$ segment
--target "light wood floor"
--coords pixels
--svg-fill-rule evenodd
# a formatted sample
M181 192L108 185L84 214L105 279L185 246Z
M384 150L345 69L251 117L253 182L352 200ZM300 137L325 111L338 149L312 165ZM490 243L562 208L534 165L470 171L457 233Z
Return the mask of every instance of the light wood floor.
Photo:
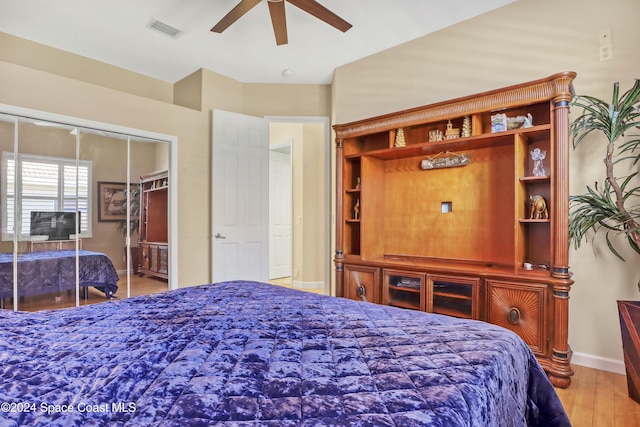
M570 388L556 390L570 419L573 427L640 427L640 405L628 397L626 381L626 376L575 365L571 365L575 372Z
M640 427L640 405L628 397L626 382L626 376L580 366L573 364L574 373L571 386L566 389L556 389L564 407L574 427ZM63 292L59 295L46 295L26 298L19 305L20 310L29 311L75 306L75 294ZM167 282L158 279L145 277L132 276L131 285L131 295L134 296L158 292L167 290ZM81 299L81 305L106 301L104 294L94 288L90 288L88 300ZM292 287L290 277L269 281L279 286ZM126 298L126 290L123 279L116 297ZM323 288L304 290L322 294ZM8 308L12 307L7 299Z
M291 277L284 277L282 278L272 279L268 282L275 285L286 287L289 288L293 288L314 293L321 294L325 294L324 288L306 288L302 289L294 287L292 283Z

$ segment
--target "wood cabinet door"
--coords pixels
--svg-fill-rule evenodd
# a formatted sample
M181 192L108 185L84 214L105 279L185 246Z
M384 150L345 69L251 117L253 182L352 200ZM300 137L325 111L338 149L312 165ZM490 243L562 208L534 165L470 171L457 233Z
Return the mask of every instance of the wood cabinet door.
M359 300L375 303L380 303L380 269L376 267L356 266L344 265L344 296L350 299Z
M144 270L149 270L150 266L150 255L149 246L147 245L140 245L140 268Z
M542 355L547 353L546 313L547 309L547 284L526 284L494 280L487 280L488 308L487 321L515 332L527 343L535 354Z
M159 246L158 250L159 264L158 268L158 272L164 274L168 274L168 247L166 246Z

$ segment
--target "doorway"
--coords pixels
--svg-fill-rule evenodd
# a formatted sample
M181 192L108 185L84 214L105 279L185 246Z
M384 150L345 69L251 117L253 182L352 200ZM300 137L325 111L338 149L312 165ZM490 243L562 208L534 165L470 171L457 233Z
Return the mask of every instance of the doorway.
M315 291L330 294L330 172L330 132L329 119L325 117L265 117L269 122L269 134L270 146L274 149L288 153L291 164L289 174L291 178L290 184L282 184L283 188L290 185L291 198L290 213L287 217L287 222L291 224L291 236L288 249L282 252L290 256L290 275L285 284L295 288ZM271 203L279 203L270 197Z
M291 274L293 287L307 289L321 288L324 294L330 292L330 199L329 170L330 160L329 140L330 130L328 117L256 117L214 109L212 116L212 153L211 268L212 282L232 280L250 280L269 281L269 142L291 141L291 201ZM241 154L244 149L251 150L250 154Z
M270 281L277 279L283 280L287 279L291 284L292 268L292 153L292 140L270 144L269 165L269 277Z

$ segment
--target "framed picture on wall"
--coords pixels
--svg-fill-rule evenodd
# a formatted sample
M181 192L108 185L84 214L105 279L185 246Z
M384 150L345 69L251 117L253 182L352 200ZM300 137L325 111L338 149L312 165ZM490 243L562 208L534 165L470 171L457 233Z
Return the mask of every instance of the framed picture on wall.
M128 192L126 183L116 182L98 182L98 222L107 222L126 221L127 209L127 200L129 195L132 194L136 197L139 184L131 184Z

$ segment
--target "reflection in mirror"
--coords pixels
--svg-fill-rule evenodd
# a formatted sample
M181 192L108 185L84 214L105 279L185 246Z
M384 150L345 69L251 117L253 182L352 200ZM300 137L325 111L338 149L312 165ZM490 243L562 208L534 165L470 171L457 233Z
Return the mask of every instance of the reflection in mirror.
M58 305L75 305L78 298L78 286L76 278L75 249L80 222L78 216L82 217L78 202L78 184L84 175L84 186L87 186L87 176L79 172L88 167L77 162L77 138L72 132L76 129L71 126L39 120L18 118L17 149L12 153L3 153L3 164L7 165L7 183L14 189L6 195L14 200L14 210L7 213L7 217L15 222L11 233L16 249L16 277L18 300L13 303L20 310L35 310L44 302L52 303L52 308ZM62 293L71 301L65 303Z
M15 186L13 185L14 171L9 172L5 164L4 153L9 153L13 154L15 147L16 141L15 137L17 129L17 118L10 116L0 114L0 150L3 154L3 158L1 183L3 207L1 216L2 238L0 241L0 308L18 308L13 306L13 301L18 301L14 296L14 287L13 238L14 217L7 214L15 211L15 198L8 195L15 193ZM10 184L7 178L13 179Z
M136 138L126 135L44 121L0 115L0 146L2 153L2 197L2 239L0 249L4 268L0 273L0 299L3 308L26 310L52 309L93 303L168 289L167 275L139 273L139 266L152 262L150 253L139 256L139 231L141 205L140 176L168 168L169 146L166 142ZM61 274L48 273L47 268L57 268Z
M139 220L135 225L136 232L132 236L132 257L135 273L135 282L131 280L132 292L139 294L168 289L169 266L168 251L168 209L169 181L168 177L169 161L169 144L161 141L139 138L131 138L130 174L132 181L135 178L139 191L138 203L131 207L140 212ZM135 248L133 244L134 238L136 243Z

